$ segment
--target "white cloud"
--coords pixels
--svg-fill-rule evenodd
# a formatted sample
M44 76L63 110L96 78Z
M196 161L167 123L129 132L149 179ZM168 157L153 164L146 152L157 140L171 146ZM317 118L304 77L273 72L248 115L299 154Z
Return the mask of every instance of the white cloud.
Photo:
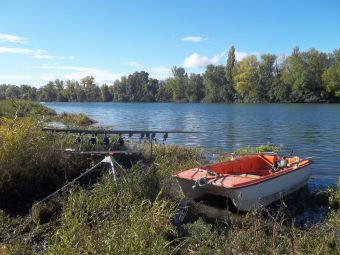
M36 77L29 75L0 75L0 80L22 80L33 79Z
M140 62L133 61L129 61L124 64L124 65L132 67L142 67L142 64L138 63Z
M63 60L67 59L72 60L76 58L73 56L64 57L62 56L57 56L46 54L37 54L33 56L35 57L33 58L40 59L54 59Z
M155 66L151 68L150 68L149 72L148 70L150 77L151 77L155 79L162 80L164 80L169 77L172 76L172 72L171 69L163 66Z
M58 70L75 71L87 71L95 69L90 67L74 66L70 66L52 65L43 65L41 66L36 66L30 67L36 69L54 70Z
M247 52L240 52L235 50L235 57L237 61L240 61L246 57L251 56L249 55L254 55L258 57L261 55L259 52L246 53Z
M45 54L37 54L33 57L39 59L54 59L55 57L56 56Z
M91 67L73 66L50 65L44 65L42 66L36 66L31 68L33 68L47 70L54 70L71 71L71 73L66 73L58 75L63 77L62 78L64 79L79 80L87 76L92 76L95 78L96 82L100 84L105 83L112 83L126 74L113 72L107 70L96 68ZM49 74L51 75L47 74L43 76L45 80L50 80L51 77L56 77L55 75Z
M57 56L48 54L46 50L38 49L34 51L36 52L35 53L34 58L39 59L54 59L61 60L68 59L72 60L76 58L73 56L67 56L69 57L61 56Z
M24 48L8 47L0 47L0 54L10 54L8 53L17 54L29 54L33 53L33 50L31 49Z
M201 41L207 40L207 39L200 36L189 36L181 38L181 41L198 42L202 42Z
M47 52L46 50L38 49L35 50L27 48L9 47L0 47L0 54L16 54L33 55L34 58L39 59L52 59L63 60L67 59L72 60L76 58L73 56L66 56L68 57L62 56L58 56L52 55L45 53Z
M7 42L14 43L25 44L26 42L27 41L23 38L18 36L7 34L0 34L0 42Z
M188 57L184 59L184 67L189 68L204 68L208 65L211 64L215 65L219 64L222 58L225 57L225 52L223 52L211 58L194 53Z
M116 80L121 78L121 77L126 74L111 72L106 70L93 68L94 69L85 70L67 74L65 76L66 79L70 79L79 80L87 76L92 76L94 77L96 82L100 84L107 83L112 83Z

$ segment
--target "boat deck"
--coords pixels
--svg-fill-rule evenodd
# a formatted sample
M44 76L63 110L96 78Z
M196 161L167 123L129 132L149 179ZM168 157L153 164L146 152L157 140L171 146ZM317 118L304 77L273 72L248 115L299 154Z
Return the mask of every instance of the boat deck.
M206 170L199 168L196 168L184 171L177 174L176 177L186 179L188 179L196 182L203 178L206 178L208 183L218 186L225 187L230 187L228 188L236 187L241 185L245 185L250 184L257 181L257 180L261 178L262 177L257 175L251 174L224 174L212 175Z
M230 188L235 188L242 187L265 181L266 180L280 176L310 164L310 160L303 160L298 162L299 167L295 164L296 158L288 158L288 166L279 169L274 172L271 171L272 167L272 163L276 160L275 156L256 155L228 161L218 163L208 166L194 168L174 174L176 178L187 179L185 180L196 182L200 185L204 185L209 184L221 187Z

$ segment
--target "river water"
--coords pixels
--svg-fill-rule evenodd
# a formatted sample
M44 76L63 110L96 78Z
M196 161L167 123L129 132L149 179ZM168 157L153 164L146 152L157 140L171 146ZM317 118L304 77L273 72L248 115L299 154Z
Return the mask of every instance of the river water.
M137 130L166 130L197 131L202 132L184 135L170 134L169 142L191 147L199 146L209 149L220 149L231 152L239 148L256 146L268 143L283 146L287 153L291 150L300 157L315 156L315 162L312 166L312 172L319 185L327 185L336 183L340 175L340 104L199 104L155 103L45 103L46 106L50 107L58 112L83 113L98 121L97 125L112 129Z

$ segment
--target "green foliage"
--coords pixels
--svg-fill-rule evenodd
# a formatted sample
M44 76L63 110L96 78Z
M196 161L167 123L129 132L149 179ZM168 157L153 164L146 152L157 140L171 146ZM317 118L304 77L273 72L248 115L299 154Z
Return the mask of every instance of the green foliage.
M333 54L330 55L331 64L330 65L324 72L322 75L322 80L326 88L326 91L337 98L339 98L340 96L340 50L335 50Z
M340 248L337 233L339 226L340 215L338 210L331 212L323 224L317 224L307 229L294 226L288 221L283 207L275 211L251 212L244 214L237 214L229 212L224 216L209 223L200 218L183 225L181 229L176 229L170 221L177 211L180 197L172 196L167 190L178 188L175 184L169 185L172 173L181 169L185 169L202 164L202 156L200 151L172 146L157 145L154 149L154 163L140 162L129 169L119 169L120 179L117 186L110 174L103 175L99 182L88 188L74 186L57 201L53 201L33 207L31 213L22 218L18 217L12 218L0 210L0 251L6 254L115 254L312 254L316 251L320 254L339 254ZM339 202L339 188L325 193L327 199L335 206L334 200ZM246 148L246 151L272 151L276 148L268 144L255 149ZM49 160L59 161L53 157Z
M330 206L331 206L338 209L340 208L340 181L337 188L331 188L327 189L327 195Z
M46 116L44 117L55 116L56 114L57 113L53 110L38 103L30 101L24 100L0 100L0 117L2 116L10 118L29 116L40 117Z
M104 84L100 86L95 83L94 77L88 76L79 81L70 80L64 81L59 80L51 81L39 89L25 85L18 86L4 84L0 85L0 99L25 99L42 101L79 102L201 102L215 103L224 102L230 103L234 102L255 103L278 102L284 103L289 102L307 103L314 102L338 102L340 97L340 59L339 49L328 55L313 48L305 52L301 52L298 47L294 49L291 55L277 59L277 56L270 54L262 54L261 59L256 56L248 56L237 62L235 54L236 50L233 45L229 50L226 65L208 65L203 75L197 74L187 74L184 68L174 66L172 70L173 76L163 81L151 78L147 72L141 71L125 76L111 84Z
M80 159L74 159L65 155L61 155L53 150L54 141L47 138L45 132L41 131L42 123L30 118L19 118L15 120L4 120L0 127L0 208L8 210L25 210L33 200L45 195L54 190L59 186L67 179L75 175L80 169L83 170L85 166Z
M216 66L212 65L208 65L206 70L204 74L203 75L203 83L205 90L205 97L204 101L209 103L216 102L228 102L229 98L232 97L228 94L228 90L227 81L225 75L225 70L223 66L222 65Z
M59 224L53 232L48 242L48 247L47 254L153 254L157 253L162 254L169 254L171 251L170 241L166 238L175 231L170 222L170 218L174 215L175 211L174 204L167 200L157 198L157 196L152 199L147 199L144 192L134 192L136 187L142 191L150 185L149 178L142 169L135 167L130 176L124 176L128 182L120 186L120 192L118 192L111 176L104 176L102 183L89 190L80 189L71 193L65 203L60 217ZM130 177L135 180L134 175L139 179L139 185L134 183Z
M194 252L196 254L211 254L216 252L219 248L219 235L216 230L214 230L212 225L205 223L200 217L198 220L192 223L189 223L184 226L184 231L186 232L186 236L185 250Z
M230 46L232 47L229 49L227 61L225 69L225 74L227 85L227 91L228 97L229 95L228 101L231 102L237 97L235 89L234 79L237 72L237 63L235 53L235 48L234 46Z
M204 90L203 79L201 75L199 74L190 74L185 92L186 97L189 102L200 102L203 100L204 96Z
M84 114L78 114L66 113L64 112L54 118L54 120L59 121L68 125L79 126L88 126L93 124L97 122Z
M270 152L274 152L277 153L281 151L282 149L283 148L270 144L266 144L256 147L248 147L239 149L236 151L234 152L237 154L256 153Z
M311 49L307 52L300 52L299 48L295 48L291 56L287 58L283 65L282 78L283 83L291 87L290 101L295 102L317 102L322 100L327 99L321 77L324 71L327 66L327 55L324 53L319 53L316 49Z
M259 85L259 74L257 71L259 67L259 63L256 56L252 55L241 60L238 64L237 68L238 72L235 78L235 86L237 92L240 96L243 102L251 103L258 102L260 96L257 89L256 89Z

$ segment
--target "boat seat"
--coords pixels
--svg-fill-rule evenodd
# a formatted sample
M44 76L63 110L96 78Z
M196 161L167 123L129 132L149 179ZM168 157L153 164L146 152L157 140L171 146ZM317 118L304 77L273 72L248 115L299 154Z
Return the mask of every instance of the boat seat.
M257 179L261 178L261 176L253 174L241 174L240 176L244 177L248 177L252 178Z

